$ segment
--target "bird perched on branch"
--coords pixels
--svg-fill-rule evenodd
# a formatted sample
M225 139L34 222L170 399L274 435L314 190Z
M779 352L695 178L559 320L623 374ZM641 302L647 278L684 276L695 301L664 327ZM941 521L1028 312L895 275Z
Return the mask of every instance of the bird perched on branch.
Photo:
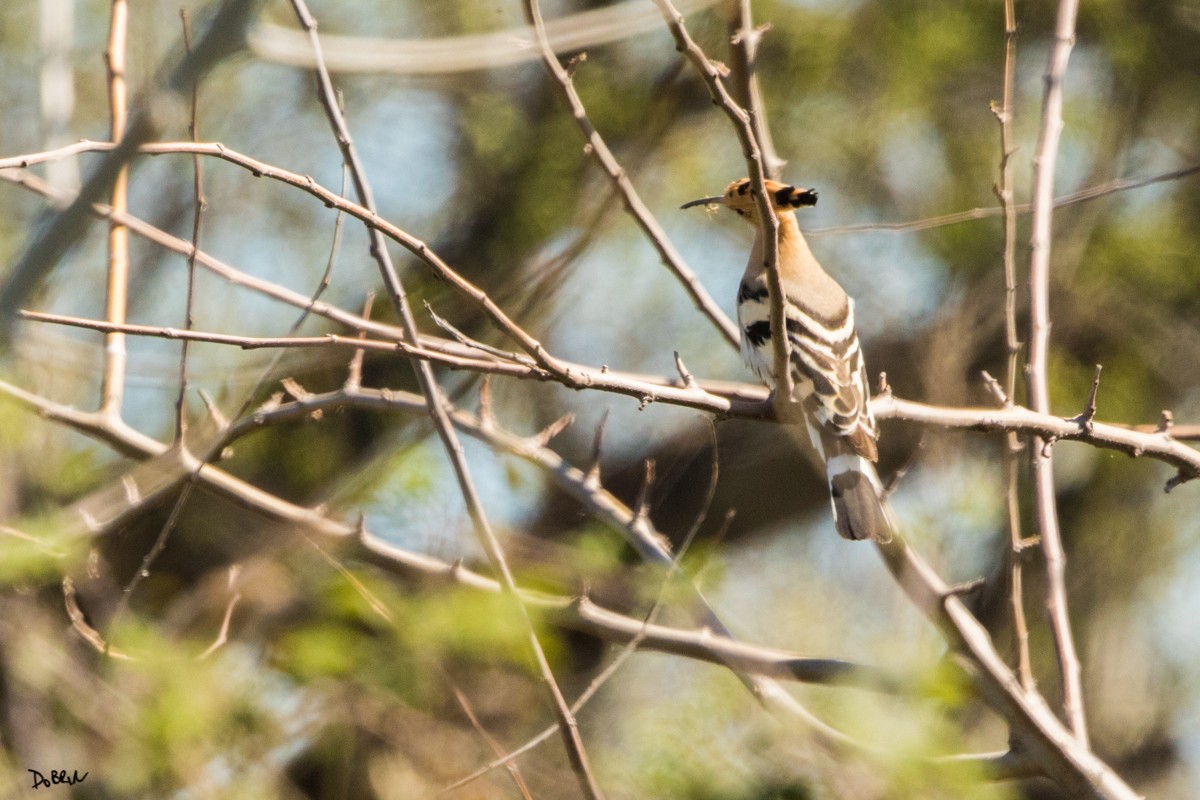
M816 260L797 225L795 210L817 204L817 192L769 180L764 183L779 223L778 264L790 350L794 400L801 405L812 443L825 463L837 532L846 539L890 542L895 529L874 464L877 459L877 427L869 406L867 376L855 326L853 301ZM769 283L766 269L764 244L755 191L749 178L732 182L721 197L702 198L682 206L723 204L755 227L755 239L737 295L737 315L742 335L742 352L747 363L773 390L776 386Z

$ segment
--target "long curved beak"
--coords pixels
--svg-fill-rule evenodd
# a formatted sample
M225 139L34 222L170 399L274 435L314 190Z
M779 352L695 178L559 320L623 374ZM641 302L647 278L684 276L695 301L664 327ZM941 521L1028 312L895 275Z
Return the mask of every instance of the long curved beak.
M723 204L724 198L723 196L717 196L713 197L708 197L695 200L683 204L680 208L682 209L686 209L697 206L704 205Z

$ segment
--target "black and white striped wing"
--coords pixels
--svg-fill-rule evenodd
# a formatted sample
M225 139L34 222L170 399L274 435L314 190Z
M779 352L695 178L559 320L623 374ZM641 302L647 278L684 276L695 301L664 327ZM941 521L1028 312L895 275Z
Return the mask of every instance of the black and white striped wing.
M790 341L793 378L797 399L802 401L813 422L851 443L855 451L872 461L876 458L876 425L870 410L867 377L855 326L853 302L849 301L842 319L822 319L797 302L789 301L786 305L787 328ZM771 337L768 291L763 280L743 284L738 295L738 315L742 330L742 351L747 364L769 385L774 386L774 355ZM813 442L824 454L826 448L819 442Z

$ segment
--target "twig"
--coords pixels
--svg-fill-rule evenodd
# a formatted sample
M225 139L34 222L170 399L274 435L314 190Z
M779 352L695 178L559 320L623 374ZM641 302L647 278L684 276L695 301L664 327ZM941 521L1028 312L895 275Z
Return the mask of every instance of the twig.
M981 376L985 385L989 392L996 400L1000 408L1009 408L1013 407L1012 397L1011 393L1006 391L994 377L986 370L981 370Z
M497 348L468 336L436 313L431 304L425 301L423 305L435 325L444 331L456 341L463 345L502 360L525 365L530 367L535 363L526 356Z
M22 255L8 272L0 293L0 349L12 341L8 329L16 312L46 276L83 235L92 205L110 193L121 171L137 153L140 146L154 138L158 124L154 113L170 108L171 104L162 102L162 93L179 94L188 91L192 84L202 79L211 68L242 46L246 29L261 0L225 0L213 16L211 22L190 55L186 56L173 69L168 65L176 58L172 54L159 73L166 76L143 100L132 115L120 142L107 144L108 153L69 207L54 215L46 224L37 227L22 250Z
M398 354L443 365L452 368L546 380L549 376L539 368L486 359L464 357L422 346L413 346L401 341L381 341L329 333L324 335L304 337L296 336L256 337L138 324L113 325L104 321L31 311L22 311L20 316L24 319L102 331L118 330L126 334L228 345L249 350L265 348L293 349L298 348L347 348L357 351L365 350ZM647 391L660 390L658 386L639 386L635 383L630 388L629 394L639 397Z
M946 597L944 585L915 554L898 542L884 553L901 556L898 571L905 576L900 585L939 621L947 623L952 642L985 669L979 676L984 699L1011 722L1023 749L1067 786L1083 795L1122 800L1135 797L1105 765L1075 743L1070 734L1039 700L1026 697L1013 681L1005 678L1007 668L995 653L985 631L957 599ZM486 591L503 591L497 582L462 567L394 547L361 526L339 523L311 510L298 507L232 477L215 466L195 463L198 479L213 490L290 525L350 546L355 556L404 579L438 580ZM815 660L766 658L770 650L748 647L708 632L680 632L655 626L647 630L644 646L669 652L688 653L736 669L799 679L798 667L815 668L823 683L842 672L842 665L832 671ZM643 628L643 622L605 611L592 603L528 593L523 600L546 610L552 621L618 641L627 641ZM165 446L133 431L117 429L93 412L80 412L24 392L23 400L49 418L62 421L85 433L101 435L136 458L147 459L161 453ZM374 402L387 406L398 402L395 393L374 392ZM980 757L979 763L1004 769L1005 758ZM413 411L424 411L424 400L410 394ZM87 503L79 511L87 518Z
M195 253L200 250L201 224L207 205L203 181L203 160L199 154L193 154L193 180L194 202L191 239L192 253L187 259L187 269L185 311L185 327L190 330L194 327ZM176 417L175 440L177 445L183 445L187 432L187 408L189 343L185 339L180 347L179 390L176 400ZM189 133L193 142L198 142L198 85L193 83L190 95L190 110ZM185 48L190 54L192 47L190 18L186 7L181 7L180 14Z
M231 593L225 611L220 629L217 636L211 644L200 654L199 659L205 659L215 652L227 643L233 614L237 605L243 597L236 589L237 582L241 572L241 565L234 564L229 567L228 574L228 587Z
M1008 721L1014 745L1058 783L1072 797L1098 798L1104 800L1139 800L1138 796L1109 766L1099 759L1062 724L1038 694L1025 691L995 649L986 630L961 601L900 535L891 542L877 547L899 585L916 605L942 630L952 651L972 664L971 675L977 690L985 701Z
M1134 457L1149 455L1180 470L1188 481L1200 477L1200 453L1169 436L1101 422L1093 422L1091 431L1086 430L1077 421L1038 413L1020 406L1003 409L937 407L893 397L875 397L870 407L878 419L900 419L920 424L938 427L986 431L1013 432L1034 435L1042 439L1081 441L1097 447L1119 451Z
M121 651L111 647L97 630L87 623L84 613L79 606L73 580L68 576L63 579L62 587L66 612L73 628L93 649L107 657L122 660L131 660L130 656Z
M972 221L1004 216L1005 210L1003 206L983 207L905 222L891 223L863 223L804 230L805 237L815 237L864 233L917 232ZM1053 207L1057 209L1091 201L1112 194L1164 182L1178 180L1200 174L1200 163L1148 176L1115 179L1054 198ZM1028 214L1033 210L1031 204L1012 204L1009 209L1016 215Z
M760 229L764 244L763 256L770 292L770 330L777 333L772 337L775 389L773 400L778 417L789 420L797 418L800 406L793 397L794 383L790 366L791 337L781 334L785 329L785 300L778 266L779 250L778 236L779 224L765 186L766 174L749 114L734 101L724 85L722 73L691 37L685 26L683 17L669 0L655 0L676 42L677 50L685 54L702 78L714 103L723 110L732 123L746 161L758 212Z
M533 658L549 692L570 762L585 796L597 800L604 797L592 773L587 754L575 720L557 683L528 613L517 591L516 585L499 542L491 528L474 485L456 433L449 419L446 401L427 361L416 360L412 363L426 401L428 412L454 470L478 539L526 631ZM303 0L291 0L299 21L309 34L315 57L320 99L354 182L356 193L364 207L374 216L376 210L372 192L343 116L335 101L335 93L322 57L315 21ZM369 227L372 255L376 261L394 308L401 319L408 343L415 346L419 341L419 334L409 302L390 258L383 235L377 227ZM453 272L431 253L425 260L434 259L448 274ZM503 318L502 312L487 299L493 310ZM456 275L462 287L471 285ZM476 289L476 293L486 299L485 294Z
M518 791L524 800L533 800L528 787L519 769L514 762L514 758L505 754L504 748L500 744L483 726L474 712L468 699L458 686L452 682L447 673L446 678L457 701L471 725L498 758L498 764L505 767ZM549 726L547 738L557 730L557 726Z
M750 0L732 0L727 3L727 31L730 47L730 70L735 101L747 112L757 145L762 157L765 173L768 178L779 179L783 169L787 162L779 157L775 150L765 112L765 107L757 74L757 54L759 42L768 25L754 28Z
M1014 203L1012 158L1014 151L1012 140L1015 83L1017 23L1015 13L1015 0L1005 0L1005 54L1002 104L993 110L999 124L1000 142L1000 179L996 189L1003 217L1004 247L1002 259L1004 272L1006 368L1004 390L985 372L985 377L994 390L1000 393L1002 406L1010 407L1016 394L1016 382L1021 344L1018 337L1016 313L1016 214ZM1009 601L1012 617L1017 674L1023 689L1031 692L1035 687L1028 645L1029 633L1024 604L1022 544L1024 539L1018 490L1020 439L1014 431L1005 435L1003 470L1005 477L1005 497L1010 543L1008 554Z
M1036 413L1019 405L1003 409L934 406L901 399L885 392L872 398L871 407L876 417L944 428L1036 434L1058 440L1081 441L1097 447L1119 451L1134 457L1147 456L1171 465L1183 474L1173 485L1200 477L1200 453L1183 443L1189 437L1200 435L1186 426L1176 426L1169 435L1152 426L1126 426L1094 421L1090 432L1071 419ZM460 356L448 342L422 337L423 347L331 334L314 337L248 337L139 325L119 326L126 333L227 344L245 348L268 347L341 347L397 353L449 366L517 377L547 379L547 375L528 368ZM672 379L651 375L635 375L571 364L571 373L584 376L592 389L636 397L654 391L659 402L710 412L718 416L765 420L770 418L762 403L766 389L756 385L697 380L695 391L674 389ZM100 330L110 327L106 322L37 312L22 312L23 318ZM0 381L0 392L22 400L23 390ZM342 312L343 318L357 320L364 329L380 324Z
M362 371L365 354L365 349L357 346L354 350L349 365L345 387L352 391L362 387ZM376 293L372 291L367 294L363 304L362 316L369 320ZM364 340L366 335L365 331L359 333L359 339Z
M1046 74L1041 126L1034 164L1030 278L1030 331L1027 364L1029 406L1036 413L1049 413L1049 399L1047 370L1050 323L1049 307L1051 227L1055 166L1062 127L1063 79L1074 41L1077 0L1060 0L1055 31L1055 42ZM1081 746L1087 748L1088 737L1081 685L1081 666L1076 652L1069 618L1065 585L1065 557L1058 522L1051 455L1044 452L1044 440L1036 435L1030 442L1030 461L1033 478L1036 515L1047 572L1046 608L1058 658L1063 698L1063 709L1069 726Z
M1093 426L1093 422L1097 409L1097 398L1102 368L1101 364L1097 364L1095 368L1093 381L1085 407L1081 414L1074 419L1087 430L1091 430Z
M107 73L110 122L110 140L118 147L124 136L128 121L126 70L126 49L128 18L127 0L113 0L111 6L109 38L105 54ZM124 226L116 222L110 222L108 238L108 259L106 277L106 319L116 325L126 320L129 270L129 235ZM100 407L103 412L117 418L121 415L127 359L124 333L112 332L105 335L104 362L102 374ZM112 208L122 213L128 210L128 191L129 165L127 161L117 167L109 194Z
M611 411L606 408L602 415L600 420L595 429L588 468L585 474L585 478L581 485L589 489L598 488L601 484L601 458L603 439Z
M544 65L561 90L576 123L587 142L587 151L607 175L622 199L623 205L658 253L662 262L679 280L692 299L697 309L709 319L734 349L740 348L740 334L737 327L705 289L696 275L685 262L653 215L641 200L628 176L588 117L586 110L574 87L571 73L562 67L550 44L542 17L538 0L524 0L526 11L532 21Z
M674 360L676 369L686 388L693 389L697 386L694 376L687 369L678 351L674 351Z
M655 622L662 605L668 586L678 570L680 564L703 524L711 507L719 477L719 462L715 429L710 425L711 442L713 449L708 489L700 510L664 575L654 602L644 618L643 627L639 633L625 644L617 655L588 685L571 706L573 713L577 713L621 667L638 648L645 638L647 626ZM520 747L506 754L443 789L438 795L444 795L476 780L501 765L509 766L517 756L535 747L554 733L555 728L550 726Z

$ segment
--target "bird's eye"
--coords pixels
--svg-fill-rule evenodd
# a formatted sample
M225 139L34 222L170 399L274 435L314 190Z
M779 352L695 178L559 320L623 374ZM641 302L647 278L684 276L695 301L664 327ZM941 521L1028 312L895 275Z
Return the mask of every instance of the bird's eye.
M744 211L740 209L734 209L736 213L740 216L744 216Z

